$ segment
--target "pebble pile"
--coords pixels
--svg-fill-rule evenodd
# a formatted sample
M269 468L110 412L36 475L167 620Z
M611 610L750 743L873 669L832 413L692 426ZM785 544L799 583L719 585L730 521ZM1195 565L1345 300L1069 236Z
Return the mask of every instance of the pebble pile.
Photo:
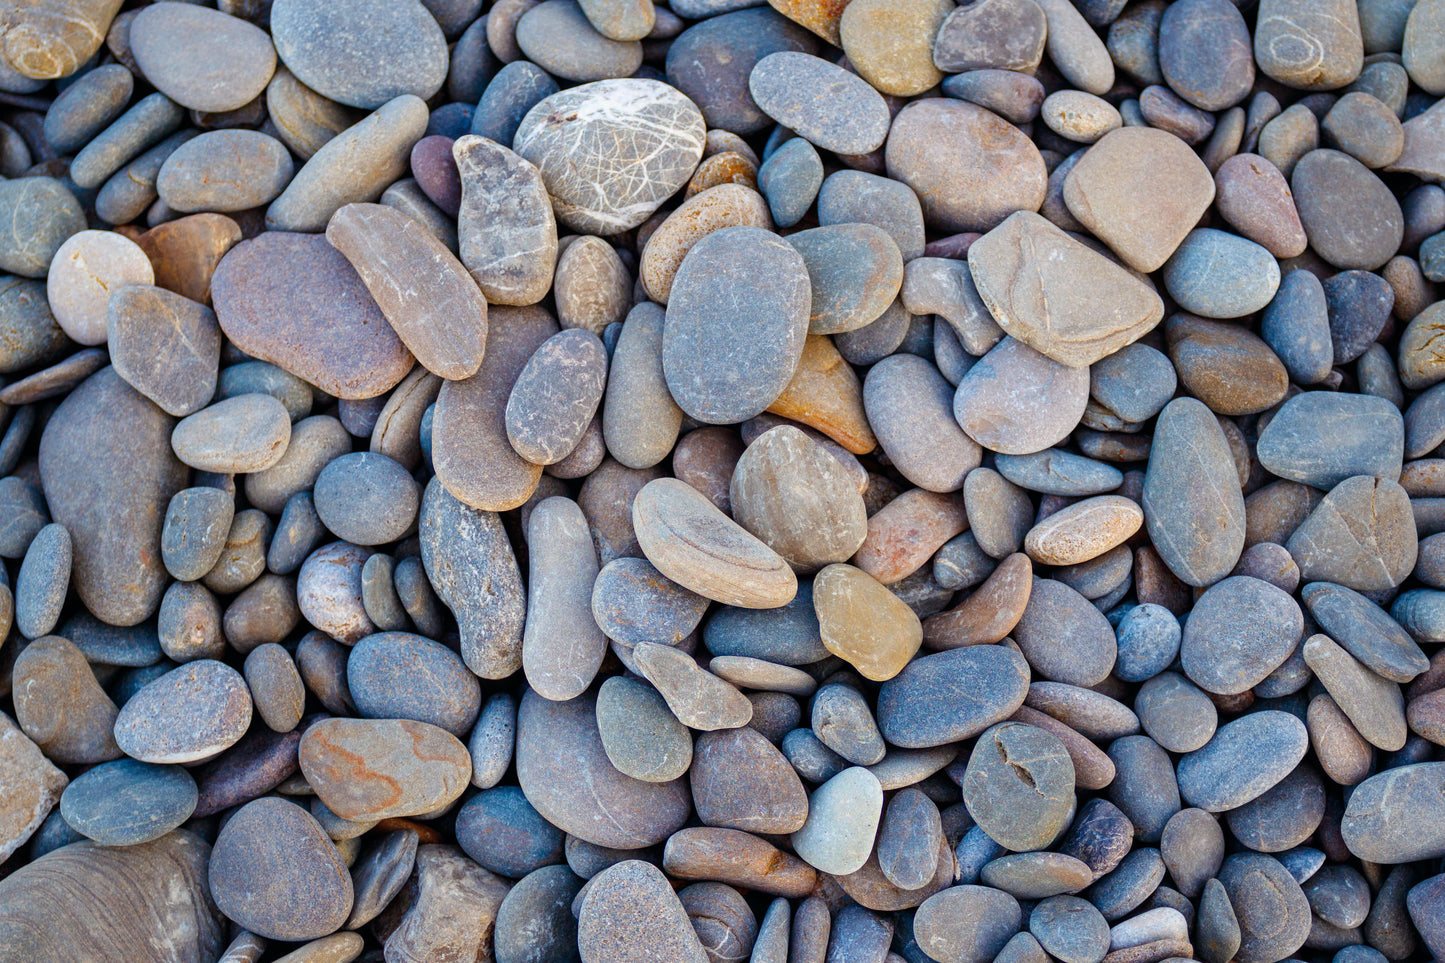
M557 0L0 0L0 963L1400 963L1445 959L1445 287L1445 0Z

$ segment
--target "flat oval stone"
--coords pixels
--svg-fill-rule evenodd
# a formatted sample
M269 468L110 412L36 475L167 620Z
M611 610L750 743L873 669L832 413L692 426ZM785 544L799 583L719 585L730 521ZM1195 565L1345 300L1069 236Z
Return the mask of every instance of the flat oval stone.
M815 790L809 800L807 820L791 837L794 850L802 859L823 872L838 875L852 873L863 866L873 848L883 804L881 785L872 773L860 767L852 767L841 772Z
M1290 773L1308 751L1308 736L1304 723L1292 715L1275 709L1247 714L1221 727L1205 746L1184 756L1178 764L1178 776L1181 795L1189 804L1210 812L1220 812L1236 808L1262 795Z
M298 751L301 770L320 799L339 817L355 820L373 820L430 813L451 804L469 784L472 766L465 746L451 734L432 724L403 719L353 719L329 718L313 724L302 738Z
M1384 183L1359 161L1340 151L1322 149L1312 151L1299 161L1291 175L1291 188L1311 248L1330 264L1342 269L1376 270L1392 257L1400 245L1403 229L1403 217L1399 204Z
M575 87L542 100L524 117L512 144L517 153L539 167L560 222L577 232L607 236L635 227L652 215L658 207L688 181L701 158L705 139L705 124L698 108L682 94L658 81L632 78L604 80ZM639 170L636 158L647 158Z
M152 266L144 251L134 242L115 233L103 231L82 231L68 238L56 252L47 281L47 296L56 321L73 340L86 345L104 344L106 340L107 304L112 292L129 284L151 284L154 280Z
M1207 691L1222 695L1234 695L1251 689L1282 664L1296 648L1304 633L1303 614L1292 596L1271 584L1249 576L1232 576L1212 585L1200 596L1184 627L1180 650L1181 665L1190 679Z
M225 948L229 923L208 896L207 873L213 850L198 836L183 830L134 846L108 847L84 841L61 847L17 869L0 888L0 943L29 959L100 959L117 947L164 944L173 960L215 960ZM53 905L68 907L62 917L54 916Z
M1060 739L1039 727L1004 721L981 734L970 755L961 786L966 807L979 826L999 844L1018 852L1046 847L1065 828L1074 803L1075 774L1072 762Z
M780 51L761 58L753 68L748 81L749 91L762 112L820 148L846 155L866 154L881 147L889 132L889 112L882 96L863 79L821 58L799 51Z
M1272 254L1261 245L1224 231L1206 228L1191 231L1164 266L1163 278L1170 295L1184 310L1209 318L1236 318L1259 311L1272 301L1280 281L1280 269Z
M590 618L599 562L583 510L567 498L547 498L535 507L528 523L529 573L528 610L523 630L522 665L531 686L544 696L559 701L576 697L589 686L607 652L606 628Z
M1224 220L1246 237L1260 244L1277 257L1295 257L1304 252L1307 239L1285 176L1270 160L1257 154L1245 153L1228 158L1215 173L1216 205Z
M921 93L937 84L943 77L934 64L932 54L934 39L941 25L953 8L939 2L922 4L904 3L897 0L865 0L851 10L845 7L839 22L840 41L851 66L876 89L888 95L908 97Z
M597 623L609 638L630 646L644 641L676 646L695 630L707 608L708 600L663 577L647 559L619 558L608 563L597 576L591 595L591 611Z
M786 425L765 432L744 451L735 468L730 485L730 504L735 521L784 558L796 571L805 572L848 559L860 548L867 534L866 508L855 482L828 451L797 428Z
M420 488L402 466L384 455L370 452L355 452L332 460L321 472L315 483L314 502L317 514L328 529L347 541L360 545L378 545L397 540L410 531L415 522L421 495Z
M1117 647L1113 629L1095 606L1076 591L1058 580L1034 577L1027 605L1012 634L1034 670L1048 680L1082 686L1096 685L1107 676L1114 665Z
M1427 670L1429 663L1415 641L1391 616L1369 599L1350 588L1322 582L1304 585L1301 595L1311 615L1323 631L1374 672L1395 682L1406 683Z
M601 336L611 324L623 321L632 303L632 277L617 251L609 242L594 236L586 236L569 243L559 257L553 283L553 292L561 325L565 328L581 328Z
M291 438L291 420L283 404L269 394L249 393L223 400L181 420L171 434L171 447L183 463L202 471L243 474L262 471L275 465L285 452Z
M765 229L771 228L767 204L758 192L743 184L722 184L698 193L669 215L648 239L638 270L640 279L649 294L660 303L667 304L680 264L698 241L714 231L731 226L750 226Z
M628 77L640 66L642 55L641 45L637 40L621 41L609 37L598 31L588 18L584 8L572 0L546 0L526 11L517 23L515 35L517 44L523 54L549 72L566 80L583 82Z
M1062 441L1077 427L1088 401L1088 368L1069 367L1042 354L1010 336L1004 339L967 372L960 382L953 401L954 416L966 433L983 447L1004 454L1028 454L1044 450Z
M918 909L913 922L914 937L920 947L930 958L948 963L987 963L997 957L1019 930L1022 920L1022 910L1014 897L1000 890L985 886L962 885L951 887L928 898Z
M804 258L811 282L812 306L809 331L813 334L833 334L863 327L880 317L897 296L904 277L901 255L891 237L880 228L866 223L828 226L792 233L787 239Z
M1038 563L1057 566L1076 565L1097 558L1117 547L1131 537L1143 525L1143 513L1136 502L1122 496L1101 495L1079 502L1049 516L1031 529L1025 540L1026 552Z
M486 790L468 800L457 812L457 840L462 849L488 871L514 878L522 877L544 865L562 863L564 834L546 821L532 808L519 788L514 786L503 786Z
M0 372L11 374L56 360L70 347L70 340L53 316L46 294L46 282L11 276L0 280L0 332L4 339L4 347L0 351Z
M107 846L129 846L157 839L182 825L195 809L197 794L195 780L180 766L159 766L123 758L88 770L69 785L61 796L60 811L67 824L99 844Z
M689 772L692 795L699 819L706 825L726 827L757 833L791 833L802 828L809 810L807 797L800 779L784 755L756 730L746 726L733 729L701 733L697 739Z
M487 139L469 135L458 139L451 149L461 182L461 206L457 223L461 258L484 295L493 303L527 305L540 301L552 282L557 250L556 222L542 172L529 160Z
M968 739L1009 716L1022 705L1028 689L1029 666L1019 654L1000 646L978 644L916 659L879 689L877 716L880 730L891 745L908 748L939 746Z
M57 252L68 238L87 229L84 215L76 198L61 182L49 177L38 176L12 179L0 184L0 223L11 226L0 243L0 270L27 277L44 278Z
M1325 490L1354 475L1373 475L1396 479L1403 456L1406 428L1397 408L1386 399L1369 396L1320 391L1301 393L1285 403L1260 433L1257 452L1262 465L1275 475Z
M673 960L683 963L705 963L709 960L680 901L660 869L642 860L625 860L605 869L590 880L583 894L578 916L577 947L583 963L622 963L627 960L651 958Z
M1244 502L1231 450L1215 415L1200 401L1181 397L1170 403L1159 416L1152 443L1141 502L1150 539L1171 572L1187 584L1202 587L1211 584L1232 571L1243 549L1245 530Z
M1368 778L1357 786L1351 795L1340 824L1342 838L1350 853L1374 863L1393 864L1436 858L1445 852L1445 836L1439 816L1445 796L1440 790L1445 784L1445 764L1427 762L1393 768Z
M1031 911L1028 923L1029 931L1049 955L1068 963L1089 963L1099 959L1109 948L1109 925L1103 914L1092 904L1078 897L1059 895L1042 901Z
M888 173L918 193L927 223L943 232L990 231L1016 211L1036 212L1044 201L1047 174L1037 147L1015 127L988 110L966 102L937 98L910 104L899 113L890 130L885 154Z
M851 664L865 677L874 681L885 681L897 675L915 654L922 641L922 625L911 609L870 575L850 565L834 564L823 569L814 580L814 604L822 630L822 640L828 650Z
M1254 43L1255 57L1263 73L1287 86L1305 90L1329 90L1344 86L1354 80L1361 70L1363 54L1359 15L1350 5L1333 0L1318 4L1299 3L1294 0L1267 0L1261 3L1256 25Z
M765 230L740 226L719 230L703 238L689 251L677 273L669 299L663 343L663 364L669 388L684 411L707 423L736 423L757 415L774 403L792 378L802 354L810 307L810 287L805 262L789 244ZM717 314L722 290L749 292L747 310ZM737 318L747 318L746 331L737 327Z
M552 824L595 845L634 850L659 843L683 825L691 809L687 787L679 779L651 784L623 774L608 761L598 729L595 699L585 695L566 702L551 702L530 691L523 696L518 719L516 760L518 779L529 802Z
M607 355L601 340L592 332L575 328L560 332L541 345L517 377L506 406L507 437L515 450L530 463L543 465L556 464L576 447L602 400L606 377Z
M378 396L396 385L412 367L413 360L349 262L320 236L271 231L234 247L218 266L211 286L217 315L224 334L249 355L272 363L340 398L363 399Z
M181 3L158 3L140 12L129 24L129 51L146 80L177 103L196 111L219 113L242 108L262 94L276 68L276 53L264 31L248 21L217 10Z
M951 73L991 69L1027 72L1037 67L1042 59L1047 28L1043 10L1032 0L984 0L957 8L943 22L934 41L933 60L938 69Z
M273 796L251 801L234 813L218 834L209 865L210 889L220 910L247 930L272 940L299 941L324 937L338 929L352 910L353 882L337 849L314 818L297 804Z
M174 210L183 212L202 211L236 212L268 204L282 192L293 176L294 164L286 147L279 140L257 131L241 130L218 130L206 132L186 142L169 155L161 167L156 182L156 188L162 200Z
M506 404L517 378L536 349L559 330L553 317L542 308L492 308L489 322L487 352L476 374L463 380L445 382L437 398L432 429L433 444L431 455L439 481L456 501L483 511L504 511L521 506L537 488L542 468L523 459L506 438Z
M441 727L459 737L469 733L480 709L480 685L453 650L437 642L404 632L379 632L365 637L353 647L347 662L347 684L358 713L363 717L377 719L409 719Z
M122 707L115 724L115 741L127 755L147 763L184 763L208 760L236 743L246 731L252 719L252 701L242 675L230 666L211 659L201 659L171 670L145 686Z
M690 728L705 731L734 728L745 725L751 720L753 705L736 687L699 666L692 656L674 647L652 643L639 643L632 651L633 660L640 674L657 688L676 717Z
M356 124L358 112L325 97L303 84L282 64L277 69L265 92L267 114L275 125L277 133L300 159L308 160L337 135Z
M485 352L487 332L486 300L459 260L416 220L384 205L347 204L332 216L326 227L326 239L347 258L401 340L426 369L452 381L476 373Z
M644 486L634 501L632 515L637 538L645 555L665 576L699 594L730 605L752 608L775 608L787 603L797 592L797 580L786 561L722 513L692 487L675 479L657 479Z
M172 419L108 369L89 377L65 398L40 435L40 476L53 519L66 527L75 548L71 579L86 608L112 625L134 626L154 613L166 584L159 548L166 507L185 482L185 468L170 451Z
M687 481L687 441L678 439L683 413L668 389L662 363L662 352L665 312L656 305L645 303L636 306L628 314L612 352L602 410L602 429L608 453L624 466L635 469L652 468L672 452L675 473ZM720 488L726 498L727 478L722 477ZM699 439L712 436L698 434L687 436ZM729 435L725 429L712 429Z
M1188 102L1203 110L1221 111L1245 99L1254 82L1254 62L1249 29L1237 8L1220 0L1187 0L1176 9L1166 10L1159 27L1159 60L1162 74L1172 89Z
M272 12L270 24L276 50L291 72L308 87L339 103L371 110L402 94L413 94L425 100L437 93L445 79L448 59L444 34L427 8L416 0L394 3L369 0L343 11L313 0L281 0L280 9ZM355 24L366 24L366 30L357 32Z
M625 676L613 676L604 681L598 692L596 702L596 721L603 749L612 765L624 775L643 782L664 783L677 779L690 768L693 752L691 732L673 715L662 696L650 685Z
M980 446L962 430L952 414L953 388L934 367L915 355L899 354L884 359L870 369L864 383L864 407L879 443L899 472L912 483L930 491L943 492L955 491L963 486L965 477L981 462Z

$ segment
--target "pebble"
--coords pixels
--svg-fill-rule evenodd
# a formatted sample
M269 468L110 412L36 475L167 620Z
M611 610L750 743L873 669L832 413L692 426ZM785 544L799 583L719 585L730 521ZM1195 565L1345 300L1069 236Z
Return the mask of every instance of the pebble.
M951 12L940 27L934 41L933 58L938 69L952 73L983 69L994 69L1027 72L1036 68L1041 61L1045 45L1046 21L1043 9L1031 0L987 0L981 3L968 4Z
M691 176L702 155L705 133L703 115L687 97L654 80L628 78L600 80L555 94L539 102L523 119L512 144L518 154L537 166L553 200L558 220L572 230L606 236L640 225ZM619 158L647 157L645 170L635 172Z
M865 768L851 767L834 776L814 791L809 800L807 820L791 837L793 848L800 858L825 873L844 875L854 872L863 866L873 848L883 808L882 790L877 778Z
M480 686L454 651L439 643L404 632L378 632L364 638L353 647L347 661L347 682L353 704L363 717L379 719L409 719L441 727L460 738L470 731L480 709Z
M212 659L203 659L175 668L146 685L122 707L115 723L115 742L126 754L141 761L156 764L208 761L237 742L245 733L252 717L252 701L242 675L230 666Z
M602 400L606 378L607 356L601 340L589 331L574 328L560 332L541 345L518 376L506 405L506 423L508 439L518 454L533 464L550 465L562 460L575 449Z
M1272 254L1262 246L1227 232L1207 228L1192 231L1170 258L1163 270L1165 285L1171 296L1183 309L1208 318L1233 318L1255 313L1270 303L1279 287L1280 270Z
M384 455L367 452L357 452L334 459L319 473L314 486L314 505L318 516L330 531L356 545L378 545L397 540L412 529L415 523L421 496L420 488L401 465Z
M1267 582L1246 576L1232 576L1210 586L1200 597L1184 628L1180 650L1181 663L1188 677L1207 691L1222 695L1234 695L1252 688L1280 666L1299 644L1304 630L1303 615L1297 603L1284 591Z
M13 693L15 718L24 734L47 758L63 764L96 763L116 758L121 754L112 735L118 708L100 685L81 650L68 640L59 636L45 636L32 641L15 658L13 668Z
M1070 367L1040 353L1023 342L1010 337L1003 340L970 369L957 388L953 402L954 416L967 434L984 448L1007 455L1029 454L1047 449L1065 438L1078 425L1088 398L1087 368Z
M648 863L634 859L619 862L593 877L583 894L578 919L578 948L584 963L621 963L625 960L652 957L690 963L705 963L708 959L681 903L661 871Z
M1158 53L1161 72L1171 88L1188 102L1203 110L1220 111L1241 102L1254 84L1255 75L1249 30L1239 9L1218 0L1189 0L1166 10L1159 24Z
M1397 483L1385 478L1353 476L1335 486L1290 537L1286 546L1299 566L1302 578L1308 581L1331 581L1361 591L1377 591L1397 587L1413 566L1417 556L1417 537L1408 497Z
M1162 747L1174 752L1191 752L1202 747L1215 733L1218 721L1217 711L1205 692L1175 672L1163 672L1143 684L1135 700L1134 707L1144 731Z
M486 301L455 256L416 221L380 204L347 204L332 216L326 227L326 239L346 257L403 343L424 368L452 381L472 376L480 365L487 345Z
M930 958L952 960L962 963L984 963L997 957L1018 931L1022 922L1022 910L1017 900L1009 894L991 887L965 884L951 887L928 898L918 909L913 922L914 940Z
M881 147L889 132L889 111L881 94L860 77L807 52L784 50L768 54L758 60L748 77L748 90L761 111L819 148L847 155L866 154Z
M889 134L885 157L889 174L918 193L927 224L943 232L989 231L1017 211L1034 212L1043 203L1047 174L1036 146L1011 125L990 111L969 103L940 98L917 102L900 111Z
M251 393L228 398L181 420L171 433L171 448L183 463L201 471L245 474L262 471L275 465L285 453L291 437L291 420L283 404L269 394Z
M1341 269L1375 270L1384 265L1399 247L1403 231L1403 218L1399 204L1375 174L1349 155L1330 149L1312 150L1300 160L1290 176L1297 209L1311 248L1330 264Z
M1262 960L1272 957L1284 959L1302 947L1311 929L1311 916L1307 900L1299 886L1278 861L1268 855L1253 853L1237 853L1227 858L1218 879L1224 889L1238 922L1240 937L1236 958Z
M1170 571L1189 585L1207 586L1232 570L1244 546L1244 504L1228 443L1213 413L1202 403L1192 399L1175 399L1161 412L1154 436L1141 501L1150 538Z
M552 74L567 80L583 82L628 77L636 71L642 60L642 47L636 40L620 41L600 33L589 20L585 9L572 0L546 0L526 11L516 25L516 42L522 53Z
M454 144L453 153L461 182L461 205L457 229L462 261L485 296L494 304L529 305L540 300L552 278L557 250L557 229L541 173L526 159L500 145L479 137L465 136Z
M273 11L270 24L278 56L301 82L323 96L346 105L372 110L405 93L427 100L439 90L446 76L447 54L443 32L424 5L414 0L393 4L370 0L346 12L345 19L335 10L313 0L282 0L281 9ZM352 25L366 23L368 30L358 32Z
M211 893L222 912L248 930L266 938L292 942L320 938L337 930L351 912L353 897L352 880L336 848L314 818L297 804L275 797L267 797L250 802L235 812L218 834L210 856L209 875Z
M115 233L104 231L82 231L72 234L57 250L47 281L47 294L56 322L76 342L87 345L105 344L107 336L107 304L113 290L134 284L149 285L155 280L150 260L138 245Z
M1285 85L1305 90L1328 90L1347 85L1359 75L1363 61L1363 45L1358 14L1352 6L1333 0L1315 6L1292 0L1265 0L1261 5L1254 34L1254 52L1261 72Z
M1278 783L1300 762L1308 748L1308 739L1304 724L1293 716L1276 709L1251 713L1223 726L1205 746L1183 757L1179 762L1178 775L1181 795L1190 804L1211 812L1220 812L1236 808L1258 797Z
M429 813L448 805L462 794L470 779L470 760L465 747L455 737L435 725L404 719L332 719L321 720L308 728L299 745L300 769L320 799L335 813L345 819L380 819Z
M221 336L215 314L206 306L169 290L148 284L126 285L110 294L107 310L107 341L111 362L120 377L168 414L181 418L199 411L215 395Z
M1022 851L1046 847L1065 829L1074 800L1074 767L1064 746L1057 737L1039 727L1005 721L983 732L971 753L961 786L969 813L990 837L1011 850Z
M1111 933L1108 923L1098 909L1088 902L1077 897L1062 895L1043 900L1031 912L1028 922L1029 931L1050 955L1067 963L1096 963L1104 958L1109 949Z
M67 824L85 836L104 846L129 846L157 839L181 825L194 810L197 800L197 789L194 781L184 769L176 766L159 766L127 759L102 764L87 771L68 785L60 798L60 811Z
M453 952L465 957L483 954L486 936L492 929L498 909L508 889L506 882L478 866L453 846L429 844L418 847L416 861L416 897L386 940L385 951L397 958L430 958L442 953Z
M802 829L809 810L807 796L801 781L780 751L754 729L745 727L699 734L694 749L690 777L694 805L703 824L760 833L784 834Z

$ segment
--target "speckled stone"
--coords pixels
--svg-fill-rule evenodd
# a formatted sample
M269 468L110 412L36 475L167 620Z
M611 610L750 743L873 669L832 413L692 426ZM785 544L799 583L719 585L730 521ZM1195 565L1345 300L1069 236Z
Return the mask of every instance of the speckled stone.
M223 663L205 658L176 668L148 684L123 706L114 726L117 745L128 755L145 762L157 764L195 762L212 758L240 740L252 718L252 699L240 673Z
M494 304L529 305L541 300L551 283L557 254L557 228L541 172L527 159L490 140L470 135L458 139L452 150L461 181L461 205L458 227L461 260L487 299Z
M1299 566L1303 580L1331 581L1361 591L1375 591L1397 587L1413 568L1417 555L1417 537L1408 497L1398 483L1385 478L1353 476L1335 486L1290 537L1286 546Z
M802 828L791 835L793 847L800 857L819 870L836 875L844 875L862 868L872 850L881 816L883 803L881 787L875 775L860 767L852 767L838 774L814 791L809 800L807 819Z
M705 133L704 119L696 106L681 93L657 81L641 79L611 79L569 89L540 101L524 118L512 143L516 152L539 167L560 222L575 231L606 236L638 226L689 179L702 156ZM644 177L619 158L649 157Z
M1064 439L1077 426L1088 400L1087 368L1069 367L1010 337L1003 340L970 369L958 386L953 403L954 416L967 434L986 449L1005 454L1027 454L1044 450Z
M456 257L418 222L384 205L348 204L333 214L326 227L326 239L347 258L404 344L427 369L451 381L469 376L480 366L487 342L486 300Z
M1236 318L1259 311L1272 301L1279 284L1280 269L1272 254L1261 245L1224 231L1206 228L1191 231L1163 268L1165 287L1182 309L1207 318Z
M864 382L864 407L880 444L900 473L913 483L930 491L945 492L961 489L966 476L979 465L981 454L978 444L963 431L952 414L952 388L933 366L915 355L899 354L884 360L871 368Z
M1301 640L1304 628L1303 616L1297 603L1286 593L1265 581L1245 576L1231 576L1205 590L1185 625L1180 653L1184 672L1205 690L1223 695L1233 695L1252 688L1285 661Z
M351 911L353 896L352 881L338 851L314 818L297 804L273 796L252 801L234 814L218 835L209 866L210 889L221 911L250 931L270 939L298 941L323 937L339 928Z
M101 687L81 650L68 640L58 636L48 636L36 640L25 647L15 659L13 670L15 718L23 731L48 758L63 764L94 763L116 758L121 754L112 733L117 713L116 705Z
M1220 812L1238 807L1261 795L1283 779L1301 760L1308 748L1308 737L1304 724L1292 715L1276 710L1267 710L1249 714L1221 727L1208 744L1182 758L1179 764L1180 795L1190 804L1211 812Z
M1018 931L1022 922L1022 911L1017 900L1009 894L986 886L962 885L950 887L928 898L918 909L913 921L914 940L931 959L953 961L957 963L985 963L994 959Z
M171 433L171 448L182 462L197 470L221 473L250 473L262 471L275 465L286 451L291 435L291 421L284 405L269 394L251 393L227 398L181 420Z
M801 781L780 751L754 729L747 726L728 730L700 733L695 744L690 780L695 808L704 824L760 833L790 833L801 829L808 812L808 800Z
M1041 728L1007 721L983 732L971 753L961 785L967 810L990 837L1012 850L1022 851L1045 847L1065 828L1074 800L1074 766L1061 740Z
M1017 211L1035 212L1043 204L1047 174L1036 146L1011 125L988 110L966 102L937 98L911 104L899 113L891 129L885 154L888 173L918 193L926 220L934 229L946 232L989 231Z
M197 411L209 401L215 392L221 337L215 314L203 304L153 285L124 286L111 294L107 311L107 337L110 356L119 376L172 416L183 417Z
M443 32L425 6L415 0L394 4L371 1L343 12L309 0L281 0L280 9L273 9L270 24L279 57L299 80L325 97L350 106L373 109L404 93L428 99L440 89L447 71L447 51ZM368 29L358 32L355 23L364 23Z
M642 60L642 45L635 39L620 41L605 35L591 23L584 8L572 0L545 0L540 4L526 11L517 23L515 34L516 42L522 53L552 74L569 81L582 82L628 77L636 71Z
M21 276L44 278L53 259L65 241L86 228L84 216L75 197L61 182L48 177L25 177L0 183L0 223L11 227L0 244L0 269Z
M709 960L684 908L660 869L640 860L624 860L604 870L588 882L578 914L578 948L583 963L620 963L624 960L653 957L688 963L705 963Z
M577 696L589 686L608 649L605 626L590 618L599 563L584 514L575 502L559 497L545 499L534 508L527 527L530 561L528 607L522 641L522 666L532 688L548 698L561 701Z
M757 62L749 76L748 85L752 98L762 112L820 148L847 155L866 154L881 147L889 132L889 112L881 94L860 77L810 53L792 50L769 53Z
M1027 72L1037 67L1041 61L1045 45L1046 23L1044 12L1033 0L986 0L957 7L943 22L934 41L933 58L938 69L951 73L987 69Z

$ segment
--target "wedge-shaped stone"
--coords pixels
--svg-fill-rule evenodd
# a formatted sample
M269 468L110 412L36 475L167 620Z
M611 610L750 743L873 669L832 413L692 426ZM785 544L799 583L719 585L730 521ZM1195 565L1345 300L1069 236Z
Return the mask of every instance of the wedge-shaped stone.
M978 291L996 321L1007 333L1054 360L1070 366L1087 366L1137 340L1157 325L1163 316L1163 304L1158 294L1125 269L1072 238L1040 215L1019 210L969 248L968 261Z
M457 224L461 258L490 303L526 305L540 301L550 289L557 258L557 230L551 202L541 172L529 161L490 139L468 135L457 140L452 151L461 180L462 198Z

